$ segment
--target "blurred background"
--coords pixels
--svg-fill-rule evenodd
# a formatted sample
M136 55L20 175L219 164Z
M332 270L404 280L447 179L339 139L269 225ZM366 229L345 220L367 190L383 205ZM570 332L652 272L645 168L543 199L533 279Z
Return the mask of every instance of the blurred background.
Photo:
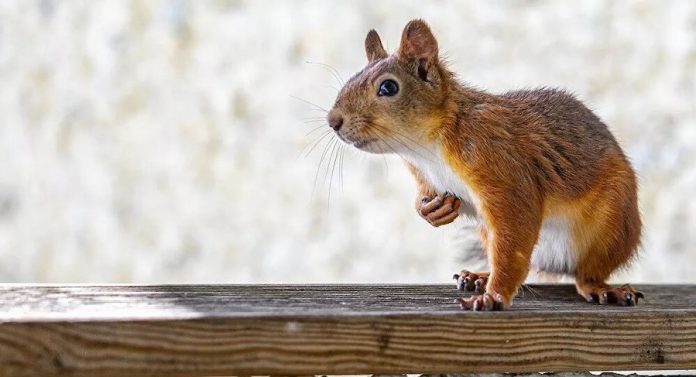
M459 268L471 232L465 220L435 230L418 217L413 208L416 185L398 158L368 155L346 148L341 168L333 168L336 154L321 157L328 139L320 140L323 110L332 104L340 84L333 70L345 80L365 64L363 42L367 30L377 28L388 51L396 49L403 25L412 18L423 18L431 24L442 50L462 80L494 92L537 86L569 87L608 123L640 174L640 199L645 229L641 257L631 269L615 276L616 281L696 283L696 80L696 2L688 1L431 1L0 1L0 282L220 282L233 283L414 282L445 283Z

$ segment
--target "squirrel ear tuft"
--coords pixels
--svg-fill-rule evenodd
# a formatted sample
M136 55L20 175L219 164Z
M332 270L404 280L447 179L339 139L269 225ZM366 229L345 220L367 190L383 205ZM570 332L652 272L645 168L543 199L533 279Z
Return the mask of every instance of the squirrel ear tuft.
M368 62L372 62L378 60L385 59L388 55L383 46L380 38L377 32L373 29L368 32L365 41L365 48Z
M416 19L409 22L405 27L402 34L398 55L401 60L406 61L418 61L418 73L421 78L427 80L427 73L431 67L438 63L438 44L427 23L420 19Z

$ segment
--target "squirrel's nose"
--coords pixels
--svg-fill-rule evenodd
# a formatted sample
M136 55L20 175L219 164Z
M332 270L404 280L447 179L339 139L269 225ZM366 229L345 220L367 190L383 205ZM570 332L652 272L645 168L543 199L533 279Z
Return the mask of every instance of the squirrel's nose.
M328 121L331 128L335 131L339 131L343 124L344 120L343 116L338 113L334 112L329 115Z

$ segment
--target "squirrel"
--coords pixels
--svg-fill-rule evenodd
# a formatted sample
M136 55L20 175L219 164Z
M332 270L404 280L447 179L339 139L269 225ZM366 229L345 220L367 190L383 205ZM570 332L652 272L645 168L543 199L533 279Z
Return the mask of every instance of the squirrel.
M577 292L588 301L602 304L635 305L644 295L629 285L613 287L605 283L611 273L632 261L640 242L641 222L637 201L637 178L621 148L606 126L592 111L566 91L546 88L512 91L496 95L461 84L439 57L438 43L427 23L418 19L409 22L403 30L398 50L390 55L386 52L376 31L371 29L364 40L368 64L344 85L327 116L328 124L343 142L370 153L395 153L403 159L417 181L416 211L434 227L449 224L462 214L477 219L482 245L489 261L490 273L462 271L454 276L458 289L475 293L459 300L462 310L502 310L508 308L531 269L574 276Z

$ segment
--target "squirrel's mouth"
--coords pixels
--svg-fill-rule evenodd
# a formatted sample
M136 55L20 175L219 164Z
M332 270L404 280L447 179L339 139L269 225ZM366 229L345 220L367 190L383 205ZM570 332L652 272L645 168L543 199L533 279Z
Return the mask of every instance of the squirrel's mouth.
M354 146L359 149L361 149L372 143L377 141L377 139L368 139L364 140L358 140L353 142L353 146Z

